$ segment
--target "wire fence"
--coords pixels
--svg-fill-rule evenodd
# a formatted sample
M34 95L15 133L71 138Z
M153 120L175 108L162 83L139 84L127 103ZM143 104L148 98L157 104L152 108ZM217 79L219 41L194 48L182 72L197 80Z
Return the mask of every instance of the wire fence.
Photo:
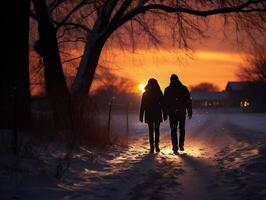
M120 101L114 98L110 98L109 102L95 102L90 104L89 108L83 107L87 110L83 116L85 124L93 123L92 117L97 124L96 127L97 130L89 128L89 126L83 128L87 130L88 134L105 134L110 139L114 137L123 136L128 136L130 131L131 125L130 127L130 122L132 116L132 112L135 108L133 103L129 101ZM38 99L33 102L32 110L32 114L33 126L35 130L39 131L50 131L54 126L54 121L53 112L49 105L46 99ZM87 115L91 115L88 118Z
M124 103L119 103L115 102L114 98L112 98L109 104L108 113L107 126L107 130L109 138L111 138L112 130L116 131L118 130L124 132L122 128L124 123L125 126L125 131L126 135L129 135L130 128L129 124L129 120L130 102ZM118 110L119 112L116 111ZM112 128L113 126L113 130Z

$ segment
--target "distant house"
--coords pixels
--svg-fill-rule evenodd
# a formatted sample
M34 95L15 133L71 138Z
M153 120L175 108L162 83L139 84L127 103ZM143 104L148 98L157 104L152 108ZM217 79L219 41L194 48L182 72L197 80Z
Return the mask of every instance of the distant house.
M266 82L260 81L256 82L228 82L227 86L226 87L226 106L230 108L239 108L245 110L257 112L265 112L266 110Z
M224 92L206 92L192 91L191 94L193 107L196 108L215 108L224 107L226 99L226 96Z

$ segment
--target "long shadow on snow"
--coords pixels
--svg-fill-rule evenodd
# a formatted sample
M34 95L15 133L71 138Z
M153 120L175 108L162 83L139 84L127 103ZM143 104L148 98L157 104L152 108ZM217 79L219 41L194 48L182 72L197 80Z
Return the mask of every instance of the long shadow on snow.
M144 176L143 181L136 185L131 192L131 200L146 199L156 200L169 199L176 199L177 196L180 196L181 190L181 185L179 181L179 176L185 172L178 163L174 160L163 157L157 156L156 154L149 157L153 160L153 164L149 170Z

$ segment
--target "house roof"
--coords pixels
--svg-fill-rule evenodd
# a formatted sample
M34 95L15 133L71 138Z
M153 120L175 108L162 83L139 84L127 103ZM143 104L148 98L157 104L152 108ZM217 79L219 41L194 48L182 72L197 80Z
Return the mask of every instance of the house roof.
M254 82L248 81L244 81L240 82L228 82L226 86L226 91L241 91L245 89L258 88L265 88L266 90L266 82L264 81L252 81Z
M192 101L193 100L223 100L227 97L226 96L225 92L201 92L193 91L195 92L191 92Z

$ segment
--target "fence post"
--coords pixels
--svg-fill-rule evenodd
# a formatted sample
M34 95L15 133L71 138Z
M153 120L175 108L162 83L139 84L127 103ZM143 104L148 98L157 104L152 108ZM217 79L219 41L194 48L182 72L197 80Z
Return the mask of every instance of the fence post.
M126 133L129 134L129 108L130 104L131 103L127 102L126 107Z
M13 87L13 110L14 108L13 113L13 135L14 139L13 143L14 147L14 154L17 155L18 155L18 137L17 122L17 98L16 100L17 96L17 91L16 87Z
M110 142L110 138L111 126L111 115L113 103L114 98L113 96L109 104L108 120L108 128L107 126L108 130L108 139Z

